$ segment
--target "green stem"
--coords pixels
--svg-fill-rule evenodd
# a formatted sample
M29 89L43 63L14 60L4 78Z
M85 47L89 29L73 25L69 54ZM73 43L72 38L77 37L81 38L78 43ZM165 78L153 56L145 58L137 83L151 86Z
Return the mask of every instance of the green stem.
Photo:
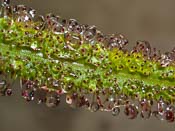
M163 67L157 62L153 60L146 60L141 53L134 53L124 52L118 49L109 50L103 47L103 43L95 43L95 45L84 43L80 45L76 43L70 43L68 44L66 39L63 34L57 35L47 30L39 31L32 28L36 23L22 23L7 19L1 18L0 23L1 30L0 37L0 42L1 66L0 70L7 73L11 73L14 78L18 77L29 80L34 80L39 82L38 88L46 84L48 89L55 89L48 79L49 78L63 82L65 90L70 83L74 83L74 90L81 89L91 90L95 91L110 88L116 91L116 85L119 89L115 92L117 96L124 93L130 96L138 94L141 99L151 97L151 99L157 100L161 97L167 101L174 101L175 71L175 67L173 66ZM24 26L28 24L28 28ZM162 75L168 73L167 76ZM169 92L170 89L174 91ZM26 31L28 35L25 35ZM39 34L40 32L40 36L36 36Z

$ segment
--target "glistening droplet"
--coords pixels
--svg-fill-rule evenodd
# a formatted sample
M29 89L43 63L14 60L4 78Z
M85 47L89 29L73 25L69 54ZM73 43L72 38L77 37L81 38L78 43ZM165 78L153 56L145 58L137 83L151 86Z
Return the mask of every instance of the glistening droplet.
M160 98L160 99L157 103L157 118L161 120L164 120L165 119L165 115L164 114L167 108L167 104L164 102L162 98Z
M17 5L17 11L15 13L16 15L15 16L17 21L20 22L28 22L32 20L32 17L29 13L26 6L24 5Z
M21 88L21 94L23 98L27 101L31 101L34 100L34 97L36 89L36 83L34 81L28 80L23 79L22 81L21 79L21 86L20 84Z
M151 58L151 47L148 41L137 41L137 45L135 46L133 51L136 52L140 52L145 56L149 58L150 56Z
M63 26L64 25L62 25L59 23L55 23L52 28L53 28L53 33L56 34L63 34L65 30Z
M35 27L33 27L37 30L44 30L46 28L46 24L44 16L40 15L38 16L37 16L36 20L37 18L37 23L35 23Z
M71 95L66 95L66 103L68 104L72 104L73 102L73 98L72 100Z
M80 35L74 35L74 34L66 33L64 35L66 39L67 43L71 43L72 47L78 47L80 43L81 44L82 42L81 42L81 36ZM78 45L78 46L77 45Z
M0 95L4 96L6 93L5 92L7 88L7 81L5 80L1 80L0 83Z
M28 12L32 18L34 18L36 14L36 10L35 10L31 8L28 10Z
M59 105L60 101L60 96L52 92L48 92L47 96L46 97L46 105L49 107L55 107Z
M105 38L105 37L101 32L97 30L96 37L96 39L98 42L103 42ZM104 43L102 43L102 44L103 44Z
M79 25L78 24L77 20L73 19L71 19L68 21L68 25L67 26L69 31L73 31L77 28L75 27Z
M120 94L122 95L119 95L118 100L118 104L120 105L124 105L128 99L128 96L124 94Z
M85 40L87 41L91 41L95 38L96 34L97 31L95 26L88 26L85 30L83 34Z
M112 115L114 116L118 116L120 112L120 108L116 106L112 108Z
M169 122L174 122L174 118L175 120L174 116L174 112L171 110L167 110L165 113L165 119Z
M7 96L11 96L12 94L12 89L8 88L7 88L5 92L6 97Z
M100 108L97 102L93 102L91 105L91 111L93 112L97 112L99 109Z
M144 101L143 99L140 103L141 107L141 117L145 119L146 119L150 118L151 114L151 107L149 103L145 98Z
M2 0L2 6L9 6L10 2L10 0Z
M169 122L174 122L175 118L175 107L173 105L169 105L166 109L165 114L164 112L165 117L165 121L166 120Z
M34 90L23 90L21 94L23 98L27 101L31 101L34 100Z
M137 117L138 111L136 107L137 106L131 105L127 105L124 110L125 115L130 119L133 119Z
M0 83L0 89L5 87L7 82L5 80L1 80Z

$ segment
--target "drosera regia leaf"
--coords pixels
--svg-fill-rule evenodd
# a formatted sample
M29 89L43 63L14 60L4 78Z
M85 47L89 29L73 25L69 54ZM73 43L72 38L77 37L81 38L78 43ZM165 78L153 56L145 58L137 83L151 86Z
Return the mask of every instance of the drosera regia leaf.
M147 41L138 41L131 51L126 49L128 41L123 35L117 34L105 35L94 26L80 24L77 20L73 19L67 20L53 14L48 14L44 16L37 15L35 10L24 5L10 5L10 0L3 0L1 6L0 17L0 72L1 76L0 87L0 95L10 96L12 93L10 86L12 85L7 79L9 75L12 80L20 78L20 84L22 97L27 101L37 101L37 103L46 103L47 106L52 107L59 105L61 96L66 94L66 103L75 108L82 107L94 112L99 111L104 111L111 112L112 116L116 116L121 112L120 108L124 106L124 114L130 119L134 119L139 115L144 119L149 119L150 115L162 120L166 120L173 123L175 112L175 49L169 52L163 53L156 49L151 47Z

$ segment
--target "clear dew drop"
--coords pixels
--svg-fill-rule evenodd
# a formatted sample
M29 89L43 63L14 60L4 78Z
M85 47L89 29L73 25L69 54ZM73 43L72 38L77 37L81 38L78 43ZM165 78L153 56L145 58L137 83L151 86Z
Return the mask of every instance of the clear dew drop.
M118 116L120 112L120 108L116 106L112 108L112 115L114 116Z

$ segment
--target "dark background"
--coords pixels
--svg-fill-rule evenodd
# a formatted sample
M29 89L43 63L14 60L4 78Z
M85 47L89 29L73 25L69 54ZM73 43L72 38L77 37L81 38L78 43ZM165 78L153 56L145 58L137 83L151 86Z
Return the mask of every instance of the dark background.
M84 24L96 25L98 29L105 33L123 33L129 40L128 48L131 48L137 40L147 40L155 47L159 49L163 52L171 50L175 45L175 7L175 1L171 0L126 0L10 0L16 4L25 4L34 8L37 10L38 14L45 14L51 12L59 15L67 19L74 18ZM139 117L135 120L128 120L122 113L117 117L113 117L110 113L100 112L94 113L84 110L71 108L62 101L60 106L56 108L49 108L44 105L38 105L32 102L30 103L25 102L20 96L19 87L19 83L17 80L14 87L16 93L9 97L0 97L0 131L60 131L113 131L117 130L126 131L134 131L138 130L145 131L150 130L169 131L175 129L175 123L170 124L164 121L160 121L154 118L150 118L149 120L143 120Z

